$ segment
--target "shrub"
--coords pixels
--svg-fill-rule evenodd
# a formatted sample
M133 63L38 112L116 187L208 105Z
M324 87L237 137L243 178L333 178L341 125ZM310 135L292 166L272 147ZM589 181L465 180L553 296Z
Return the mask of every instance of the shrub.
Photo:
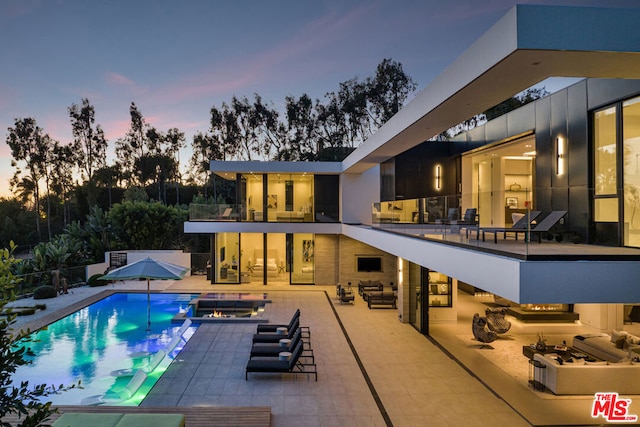
M44 299L53 298L57 297L57 293L54 287L49 285L44 285L35 289L33 296L34 299Z
M31 307L27 308L23 308L16 311L17 316L32 315L35 313L36 309L34 307Z
M88 279L87 284L91 287L104 286L108 284L108 281L104 280L97 280L104 275L100 274L94 274Z

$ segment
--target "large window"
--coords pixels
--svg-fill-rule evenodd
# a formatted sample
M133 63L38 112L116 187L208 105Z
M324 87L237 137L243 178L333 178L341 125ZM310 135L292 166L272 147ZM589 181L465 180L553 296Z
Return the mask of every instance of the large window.
M245 174L241 176L244 186L244 195L246 206L247 217L242 219L249 221L257 221L259 222L264 220L263 209L263 174Z
M617 173L617 163L616 159L617 147L617 134L616 130L617 122L616 118L617 116L615 107L611 107L595 112L594 117L594 168L595 174L594 191L595 195L594 204L594 221L597 223L618 222Z
M593 136L594 174L594 206L593 214L596 230L596 241L611 244L640 247L640 97L636 97L594 112L593 118L594 128Z
M305 233L292 234L293 245L291 269L291 283L302 284L313 284L315 275L315 240L313 234Z
M622 112L623 118L623 172L624 222L624 244L628 246L640 246L640 97L623 102Z
M313 176L306 174L268 174L266 209L267 207L267 220L274 222L313 222Z
M240 261L239 233L218 233L215 237L215 257L214 261L215 271L215 282L220 283L239 283L240 275L239 265Z

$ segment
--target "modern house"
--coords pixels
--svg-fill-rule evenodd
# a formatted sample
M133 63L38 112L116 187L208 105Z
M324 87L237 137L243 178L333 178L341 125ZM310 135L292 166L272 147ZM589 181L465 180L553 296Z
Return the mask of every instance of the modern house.
M211 283L276 283L332 285L371 279L398 286L398 317L428 335L429 322L455 322L458 290L490 293L510 303L514 314L525 320L533 312L579 320L602 331L623 325L626 306L640 302L640 136L640 9L620 9L519 5L511 10L405 107L342 162L211 162L211 170L217 177L235 182L236 203L224 206L192 205L185 232L211 235ZM508 113L445 142L428 141L445 130L550 77L581 77L580 82ZM540 218L520 233L503 233L518 217L540 211ZM538 233L534 228L553 211L562 212L549 231ZM464 222L464 212L474 212L471 224Z

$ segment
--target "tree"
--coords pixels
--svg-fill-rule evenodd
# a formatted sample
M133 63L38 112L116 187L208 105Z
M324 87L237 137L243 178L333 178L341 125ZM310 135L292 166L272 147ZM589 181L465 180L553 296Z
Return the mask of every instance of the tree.
M63 146L56 144L53 151L52 174L52 183L51 187L55 194L57 194L63 203L63 223L66 228L71 219L70 206L70 196L72 193L74 185L73 180L73 176L74 158L73 153L74 149L71 145Z
M118 164L122 167L123 176L128 177L133 177L134 167L135 161L145 155L149 152L149 142L147 134L147 125L142 114L138 109L136 105L132 102L130 108L130 127L125 137L118 139L115 145L115 153L118 160Z
M323 150L327 149L332 152L337 152L337 148L345 146L346 133L345 129L344 118L337 96L334 94L328 94L329 100L328 104L321 104L319 100L316 100L315 108L317 112L317 126L316 130L318 138L318 156ZM334 158L330 160L343 160L338 158Z
M17 118L13 127L8 128L9 133L5 142L10 146L14 161L11 166L17 167L19 161L26 163L27 176L23 178L21 176L22 171L18 168L11 181L12 187L21 185L25 188L29 188L32 193L34 202L34 209L36 213L36 228L39 240L41 239L40 214L40 200L39 183L44 174L46 161L50 147L51 140L36 123L35 119L30 117L25 119Z
M188 179L196 185L204 187L203 193L206 199L208 193L208 185L210 166L210 160L220 160L224 155L220 149L220 145L218 145L212 135L199 132L194 135L192 145L192 154L189 165L190 165Z
M531 102L541 98L549 94L545 87L540 88L530 88L519 94L506 100L495 106L487 110L483 113L486 120L491 120L516 109Z
M16 315L10 312L7 317L0 317L0 420L6 419L7 414L18 414L21 418L21 426L33 426L40 425L56 411L52 406L51 402L41 403L40 399L49 395L63 391L76 386L75 384L69 387L57 386L49 386L42 384L30 388L27 381L22 381L19 386L14 385L11 376L18 367L30 363L24 357L33 353L27 348L29 331L20 331L12 335L10 328L14 322ZM14 299L14 290L21 280L13 274L13 269L20 261L16 260L13 254L16 246L11 242L9 248L0 249L0 290L2 294L0 301L0 312L5 312L6 304ZM10 424L3 422L2 426L9 426Z
M531 102L548 95L550 93L543 87L541 88L530 88L519 94L504 101L489 109L462 122L440 134L434 139L441 140L445 140L456 135L474 128L479 125L485 122L496 118Z
M298 160L307 161L317 160L317 142L316 129L317 119L312 100L307 94L304 94L297 99L292 96L287 96L285 100L285 106L287 127L286 145L278 150L275 156L275 160L294 161Z
M370 106L371 116L376 127L379 128L401 109L410 94L416 90L417 86L416 82L404 72L402 64L391 59L385 59L377 66L375 77L366 79L366 84L368 93L367 96Z
M279 115L274 106L263 101L259 95L255 94L253 106L253 110L255 127L255 131L258 138L258 143L260 146L260 150L265 156L269 156L273 149L277 154L286 144L286 133L285 126L279 120Z
M74 157L84 179L88 181L88 197L90 206L95 205L96 201L94 186L94 172L106 165L106 157L107 141L100 125L95 125L95 110L87 98L83 98L81 107L73 103L68 109L71 120L74 141L72 146Z
M9 243L14 240L18 245L25 244L29 244L37 241L37 236L33 226L33 220L34 212L25 208L24 204L17 198L8 199L4 198L0 198L0 247L4 248L9 247Z
M250 104L246 97L238 98L234 96L231 103L232 114L235 121L234 125L230 127L233 136L237 144L237 153L241 159L252 160L252 155L255 154L261 155L262 151L262 145L260 144L259 131L258 133L259 122L254 105Z
M117 186L120 180L121 176L121 170L120 166L116 164L117 165L105 166L95 171L94 175L96 186L104 186L108 189L108 193L109 209L112 205L112 189Z
M186 140L184 132L180 132L178 128L172 128L167 131L165 139L167 147L165 154L173 159L175 164L175 172L172 178L176 179L176 204L180 204L180 198L179 187L182 182L180 170L179 150L185 146Z
M42 144L45 149L43 154L41 168L44 180L46 193L47 207L47 211L46 215L47 223L48 238L50 241L52 237L51 224L51 192L52 182L56 165L55 153L60 151L60 146L58 142L52 139L47 135L45 134L42 139Z
M156 202L126 201L121 204L115 204L107 215L108 222L111 227L115 248L158 250L179 248L183 235L183 223L188 220L188 210L166 205Z

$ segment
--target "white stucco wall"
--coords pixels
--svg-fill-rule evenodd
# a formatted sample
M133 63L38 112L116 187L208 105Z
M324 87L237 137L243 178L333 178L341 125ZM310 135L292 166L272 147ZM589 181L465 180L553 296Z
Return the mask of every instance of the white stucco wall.
M352 174L346 173L341 175L341 219L343 223L352 224L371 224L371 209L364 208L370 206L375 202L379 202L380 194L380 167L377 165L360 174Z

